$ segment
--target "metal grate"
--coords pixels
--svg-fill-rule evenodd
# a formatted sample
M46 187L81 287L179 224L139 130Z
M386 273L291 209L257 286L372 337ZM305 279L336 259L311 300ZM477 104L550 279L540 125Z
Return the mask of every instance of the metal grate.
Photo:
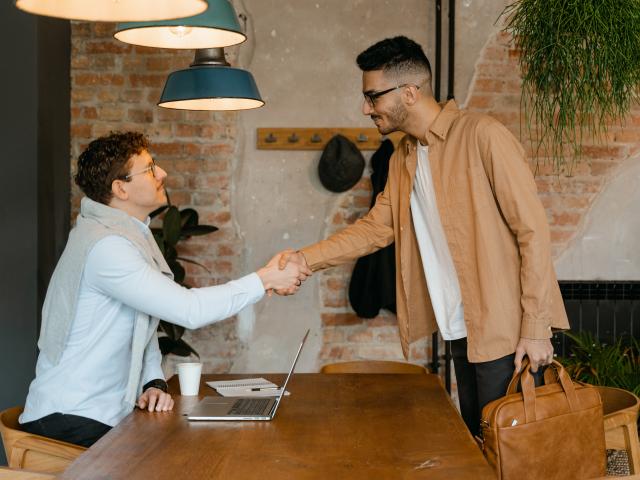
M610 344L625 336L634 336L640 339L640 281L560 281L560 286L572 332L586 331L591 333L602 343ZM568 340L563 334L557 334L553 336L554 349L558 355L565 356Z

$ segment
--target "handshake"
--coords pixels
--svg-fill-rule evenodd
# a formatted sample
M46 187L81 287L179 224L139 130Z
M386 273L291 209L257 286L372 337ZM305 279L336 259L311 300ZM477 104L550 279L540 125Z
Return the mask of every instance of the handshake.
M296 293L302 284L312 273L303 254L289 249L281 252L276 255L263 267L256 272L263 284L266 291L271 295L273 291L279 295L291 295Z

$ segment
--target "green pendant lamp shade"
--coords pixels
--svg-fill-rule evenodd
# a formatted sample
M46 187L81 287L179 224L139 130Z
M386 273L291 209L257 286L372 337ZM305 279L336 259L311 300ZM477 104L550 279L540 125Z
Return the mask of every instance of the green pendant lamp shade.
M224 50L220 48L197 50L194 62L188 69L173 72L168 77L158 105L166 108L190 110L243 110L257 108L264 105L253 77L250 72L229 66L224 57Z
M207 11L198 15L182 19L148 22L134 22L118 24L116 29L115 38L126 43L150 47L180 49L199 49L230 46L246 41L246 37L242 32L236 13L228 0L209 0L209 7Z
M67 19L91 21L140 21L161 20L192 16L204 12L207 8L207 2L203 0L16 0L16 7L29 13Z

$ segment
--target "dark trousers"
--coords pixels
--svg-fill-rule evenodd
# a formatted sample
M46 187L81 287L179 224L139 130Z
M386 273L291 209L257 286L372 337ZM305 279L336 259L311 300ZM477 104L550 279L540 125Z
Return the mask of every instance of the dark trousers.
M111 427L95 420L80 416L58 413L54 413L34 421L25 423L21 425L22 430L30 433L74 444L85 447L89 447L109 431Z
M466 425L473 435L480 436L480 424L482 409L490 402L505 395L507 388L515 370L514 363L515 353L500 358L492 361L474 363L468 362L467 351L467 338L450 341L452 356L457 383L461 414ZM535 385L539 387L543 382L543 373L544 369L540 369L537 373L533 374Z
M467 356L467 338L450 341L452 356L456 378L461 414L466 425L473 435L480 435L480 423L482 408L491 401L504 396L514 371L514 353L492 361L476 363L469 363Z

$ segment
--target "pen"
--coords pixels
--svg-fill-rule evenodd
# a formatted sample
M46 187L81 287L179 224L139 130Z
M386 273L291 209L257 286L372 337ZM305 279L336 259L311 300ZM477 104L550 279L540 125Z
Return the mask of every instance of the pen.
M278 386L274 387L261 387L251 388L250 391L258 391L279 389L281 387L277 387Z

